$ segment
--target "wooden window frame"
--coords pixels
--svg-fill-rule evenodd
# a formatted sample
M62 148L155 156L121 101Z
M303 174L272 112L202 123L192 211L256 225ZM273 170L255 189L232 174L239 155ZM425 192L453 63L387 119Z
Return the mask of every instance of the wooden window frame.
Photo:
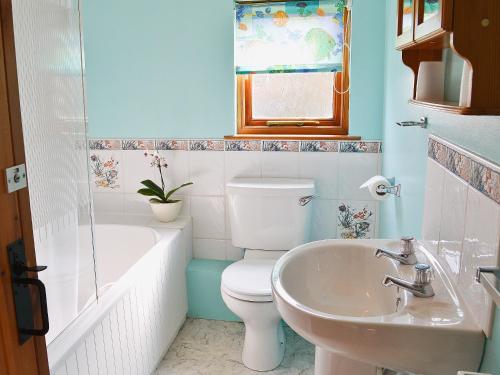
M350 52L348 47L344 45L343 52L343 67L342 72L336 72L334 76L335 84L333 99L333 118L329 119L292 119L252 119L252 74L242 75L237 75L237 135L244 135L348 135L349 111L349 88ZM351 33L350 14L350 10L345 9L344 14L344 28L345 42L350 45Z

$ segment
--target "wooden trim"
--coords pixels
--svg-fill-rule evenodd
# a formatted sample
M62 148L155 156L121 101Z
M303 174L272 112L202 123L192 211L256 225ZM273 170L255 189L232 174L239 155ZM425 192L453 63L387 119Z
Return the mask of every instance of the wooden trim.
M240 135L228 135L224 136L224 140L298 140L296 141L305 140L329 140L333 141L348 140L361 140L361 136L341 135L292 135L294 134L286 135L262 134L242 134Z
M397 14L397 25L396 36L397 34L396 43L396 48L401 49L406 48L414 44L414 33L415 15L415 11L416 7L415 4L417 0L413 0L413 23L410 29L405 32L403 30L404 5L404 0L397 0L398 2L397 7L398 5Z
M267 123L270 121L288 121L291 119L252 119L252 75L237 75L237 134L242 135L247 134L260 135L264 134L283 135L327 135L331 136L344 135L348 135L349 115L349 91L350 51L348 47L344 46L343 55L343 67L342 72L338 72L334 74L335 86L336 90L333 94L333 118L329 119L313 119L320 124L311 124L309 119L296 119L297 123L303 123L302 126L289 126L269 127ZM344 15L344 30L346 43L350 44L351 36L350 11L345 8Z
M29 198L29 193L27 188L11 194L7 193L4 184L0 186L0 226L2 230L0 234L0 284L0 332L4 352L2 357L6 359L6 365L9 375L26 375L30 374L49 375L46 345L44 337L31 338L23 346L19 346L11 285L11 276L7 264L7 254L5 250L8 243L20 238L24 239L28 264L32 266L36 264ZM5 167L25 163L25 159L20 106L15 50L12 5L11 0L0 0L0 144L0 170L3 174ZM40 324L38 312L34 312L36 324ZM35 294L33 306L40 306Z
M341 81L341 90L344 94L341 95L341 106L340 110L341 116L340 123L346 134L348 134L349 125L350 103L350 51L350 47L344 45L343 50L343 67ZM351 21L351 10L346 8L344 14L344 24L345 42L351 47L351 29L352 25Z

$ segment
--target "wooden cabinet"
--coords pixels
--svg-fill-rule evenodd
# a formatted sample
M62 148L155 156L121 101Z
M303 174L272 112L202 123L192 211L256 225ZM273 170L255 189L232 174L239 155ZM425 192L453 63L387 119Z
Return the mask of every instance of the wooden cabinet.
M415 11L415 0L397 0L398 4L398 15L397 36L397 40L396 42L397 48L401 49L408 46L414 44L414 33Z
M414 104L423 105L438 110L468 115L500 115L500 0L394 0L398 2L396 49L402 50L402 60L414 73L414 84L410 102ZM454 53L464 60L464 71L459 100L451 101L440 100L428 101L417 100L417 84L421 62L434 62L443 61L443 50L450 47Z

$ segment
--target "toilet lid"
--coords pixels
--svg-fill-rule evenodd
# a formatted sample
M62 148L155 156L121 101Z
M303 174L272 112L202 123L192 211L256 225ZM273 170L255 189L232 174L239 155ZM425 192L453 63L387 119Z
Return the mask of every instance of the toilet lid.
M271 259L245 259L232 264L225 269L222 274L221 287L227 294L235 298L246 301L264 302L268 302L272 301L271 283L271 274L276 261Z

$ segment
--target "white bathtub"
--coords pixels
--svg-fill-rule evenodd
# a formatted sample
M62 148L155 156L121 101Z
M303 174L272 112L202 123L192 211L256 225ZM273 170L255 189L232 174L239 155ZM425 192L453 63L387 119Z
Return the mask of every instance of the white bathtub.
M185 319L187 308L185 269L192 256L191 233L191 219L181 219L174 223L158 226L111 224L95 225L97 273L99 292L98 301L89 303L90 290L80 290L79 304L85 303L90 305L47 347L51 374L64 375L151 374L167 350ZM87 280L79 280L84 285L89 285Z

